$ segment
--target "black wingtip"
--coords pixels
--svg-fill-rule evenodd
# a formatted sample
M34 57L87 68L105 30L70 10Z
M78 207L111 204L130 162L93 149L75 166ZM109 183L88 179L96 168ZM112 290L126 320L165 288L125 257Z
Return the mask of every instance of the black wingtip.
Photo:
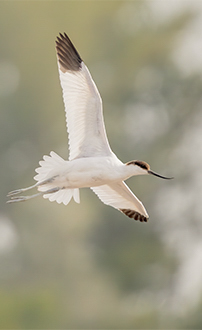
M139 220L141 222L148 222L148 219L150 218L146 217L138 212L130 209L120 209L120 211L130 218L133 218L135 220Z
M60 69L64 72L69 71L78 71L82 68L81 67L82 60L78 52L74 46L70 39L64 31L64 34L60 33L56 40L56 49L58 60L60 65Z

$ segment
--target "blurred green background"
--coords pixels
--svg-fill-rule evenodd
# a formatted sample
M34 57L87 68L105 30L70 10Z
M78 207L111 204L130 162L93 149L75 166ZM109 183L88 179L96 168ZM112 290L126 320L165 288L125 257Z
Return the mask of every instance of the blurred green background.
M202 156L202 1L157 1L0 1L0 108L1 176L0 243L0 329L88 329L92 328L115 329L202 329L202 176L201 166ZM69 35L91 72L103 99L106 128L112 149L123 162L135 159L147 160L153 170L165 175L174 176L174 180L168 182L154 177L134 177L128 181L130 187L144 203L150 216L148 224L135 222L114 209L102 204L90 189L82 189L81 194L81 205L72 202L67 207L39 198L26 203L6 205L6 194L11 190L33 184L34 170L43 156L53 150L66 159L68 155L64 110L58 76L54 41L59 32L65 32Z

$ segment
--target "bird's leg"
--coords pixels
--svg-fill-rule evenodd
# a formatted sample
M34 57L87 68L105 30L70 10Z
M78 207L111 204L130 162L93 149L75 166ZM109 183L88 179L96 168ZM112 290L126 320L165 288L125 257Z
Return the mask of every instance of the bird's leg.
M38 182L35 184L26 188L23 188L19 189L9 192L7 196L10 197L23 192L34 188L40 186L53 182L54 180L57 176L54 176L50 178L40 182Z
M26 188L23 188L12 191L7 194L8 197L13 196L15 195L31 189L38 186L38 183L35 184Z
M14 197L16 196L11 196L11 199L6 202L8 203L13 203L18 202L25 201L29 199L31 199L38 196L43 194L43 192L39 192L39 193L31 195L32 196L18 196Z
M17 202L26 201L30 199L34 198L41 195L54 193L60 190L62 188L58 187L54 187L56 188L52 188L46 191L37 193L38 194L34 194L30 196L17 196L15 197L11 196L11 199L6 202L8 203L12 203ZM27 190L26 187L25 189ZM36 186L35 184L34 186Z
M11 198L7 203L9 203L21 201L25 201L27 200L38 196L44 194L52 193L57 191L61 188L59 188L58 187L50 189L44 192L40 192L36 194L29 196L25 196L13 197L16 195L20 193L22 193L28 190L32 189L36 187L42 186L46 184L48 184L54 181L54 179L58 176L54 176L50 178L40 182L38 182L35 184L26 188L23 188L19 189L9 192L7 196Z

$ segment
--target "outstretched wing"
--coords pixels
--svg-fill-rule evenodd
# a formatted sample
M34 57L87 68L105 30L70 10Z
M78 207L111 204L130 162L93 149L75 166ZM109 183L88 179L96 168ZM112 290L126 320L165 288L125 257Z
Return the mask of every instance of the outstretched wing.
M60 34L56 41L56 47L59 71L59 75L63 93L63 98L65 107L67 128L69 135L69 159L71 160L75 158L97 156L108 156L112 153L107 138L103 119L102 106L102 100L95 84L88 70L74 46L66 34Z
M115 183L108 185L104 185L97 187L91 187L95 194L99 197L102 202L115 208L119 210L129 217L142 222L147 222L149 217L143 205L139 200L132 192L124 182L119 182L121 183Z

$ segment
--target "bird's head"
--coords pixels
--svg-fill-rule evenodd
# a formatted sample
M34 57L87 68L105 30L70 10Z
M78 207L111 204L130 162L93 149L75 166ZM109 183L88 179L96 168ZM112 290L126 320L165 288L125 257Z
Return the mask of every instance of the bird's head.
M151 170L149 164L146 163L146 162L138 160L134 160L127 163L125 164L128 166L133 166L133 167L135 171L135 175L139 175L150 174L159 177L163 179L173 179L173 177L166 177L159 174Z

